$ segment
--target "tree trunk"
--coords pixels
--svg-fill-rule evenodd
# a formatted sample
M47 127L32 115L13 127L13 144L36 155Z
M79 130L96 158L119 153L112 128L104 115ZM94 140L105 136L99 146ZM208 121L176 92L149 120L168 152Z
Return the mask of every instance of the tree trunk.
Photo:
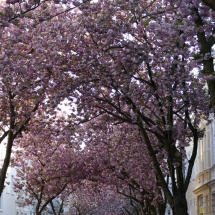
M189 215L188 212L187 202L186 198L186 194L185 193L181 193L179 194L174 196L174 202L172 207L173 211L173 214L176 215Z
M208 81L209 92L210 94L211 101L211 105L213 109L214 115L215 113L215 80L212 80Z
M161 215L165 215L166 208L166 204L160 203L160 205L159 203L157 207L158 211L158 214Z

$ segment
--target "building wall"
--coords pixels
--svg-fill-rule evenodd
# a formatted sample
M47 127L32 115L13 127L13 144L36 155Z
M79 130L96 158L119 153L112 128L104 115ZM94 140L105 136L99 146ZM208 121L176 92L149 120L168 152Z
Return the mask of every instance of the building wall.
M212 113L209 118L211 122L209 125L205 126L205 131L204 136L199 142L197 156L194 167L194 178L191 182L187 192L188 210L189 215L215 215L215 121L214 116Z
M192 179L191 179L188 189L186 196L187 200L188 209L188 213L193 215L197 215L197 211L196 196L193 192L193 191L195 188L195 182L194 178Z
M15 174L15 170L11 168L9 168L7 173L6 184L5 182L5 187L1 196L0 201L0 215L15 215L15 201L16 197L13 188L13 178ZM6 145L0 144L0 166L3 164L3 160L5 156L5 146Z
M5 187L0 199L0 215L15 215L16 207L15 203L16 197L16 196L13 190L12 183L13 178L14 174L14 170L10 168L8 172L7 178L6 181L8 183Z
M5 181L5 187L3 191L2 195L0 199L0 215L34 215L33 213L31 214L30 212L31 206L25 206L27 207L22 206L19 206L19 200L17 200L17 195L14 191L13 186L14 182L14 178L16 175L16 171L14 168L10 168L10 166L7 173L7 177ZM5 152L6 150L4 145L2 143L0 146L0 167L3 163L3 160L5 156Z

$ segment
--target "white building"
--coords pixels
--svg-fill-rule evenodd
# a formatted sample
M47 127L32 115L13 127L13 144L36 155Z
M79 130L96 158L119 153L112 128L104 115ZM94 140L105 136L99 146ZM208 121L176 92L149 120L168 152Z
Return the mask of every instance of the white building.
M13 190L12 183L11 183L13 180L13 170L11 169L9 169L7 177L7 182L11 184L6 185L0 199L0 215L14 215L16 210L15 202L16 198L15 194Z
M14 178L16 175L16 170L13 168L10 167L8 168L7 177L5 181L5 187L2 194L0 198L0 215L34 215L33 211L32 206L23 207L20 203L20 201L21 200L17 199L17 195L14 191L13 185L14 183ZM4 164L3 163L3 160L5 156L5 145L1 144L0 147L0 165Z
M205 133L203 139L200 140L198 146L198 150L196 159L193 172L193 176L190 183L187 193L187 197L188 209L189 215L215 215L215 121L214 114L211 114L209 118L211 123L205 127Z

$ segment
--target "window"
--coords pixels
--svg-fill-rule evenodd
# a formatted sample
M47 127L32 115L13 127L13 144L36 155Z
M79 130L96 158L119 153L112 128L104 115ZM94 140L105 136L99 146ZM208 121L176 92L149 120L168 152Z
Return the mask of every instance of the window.
M203 195L202 195L200 196L199 197L199 215L203 215Z
M208 214L208 196L206 196L205 201L205 207L206 215Z

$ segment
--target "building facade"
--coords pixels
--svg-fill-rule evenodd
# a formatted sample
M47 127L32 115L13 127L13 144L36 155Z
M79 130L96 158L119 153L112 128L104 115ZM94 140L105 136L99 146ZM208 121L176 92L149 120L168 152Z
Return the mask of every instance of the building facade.
M35 210L33 206L31 205L26 206L26 205L23 204L22 199L19 199L17 194L14 191L14 179L16 175L16 171L15 168L8 167L7 176L5 182L5 187L2 194L0 198L0 215L35 215ZM5 155L5 150L6 152L5 146L4 144L0 144L0 167L3 163L3 162ZM46 214L42 214L40 215L44 215Z
M193 173L187 193L187 197L188 209L189 215L215 215L215 121L214 116L215 115L211 114L209 119L211 123L205 127L205 131L204 136L199 142L197 155L194 167Z
M199 139L197 154L189 186L186 195L187 199L188 211L189 215L215 215L215 121L214 114L211 114L209 118L211 124L207 125L201 125L205 128L204 137L200 140ZM172 215L172 210L168 205L167 207L165 215ZM189 159L191 155L188 148L187 154ZM192 151L192 144L190 147L190 151Z
M11 169L9 169L6 181L6 185L2 194L0 198L0 215L11 215L15 214L16 208L15 202L16 198L16 196L13 190L13 185L12 187L13 179L13 170Z
M34 213L30 214L30 212L29 207L23 206L22 207L19 203L20 201L21 200L17 199L17 195L14 191L14 178L16 175L16 170L13 168L9 167L7 173L7 177L5 181L5 187L2 194L0 198L0 215L34 215L32 214ZM5 150L6 152L5 145L1 144L0 147L0 165L4 164L3 163L3 160L5 156Z

